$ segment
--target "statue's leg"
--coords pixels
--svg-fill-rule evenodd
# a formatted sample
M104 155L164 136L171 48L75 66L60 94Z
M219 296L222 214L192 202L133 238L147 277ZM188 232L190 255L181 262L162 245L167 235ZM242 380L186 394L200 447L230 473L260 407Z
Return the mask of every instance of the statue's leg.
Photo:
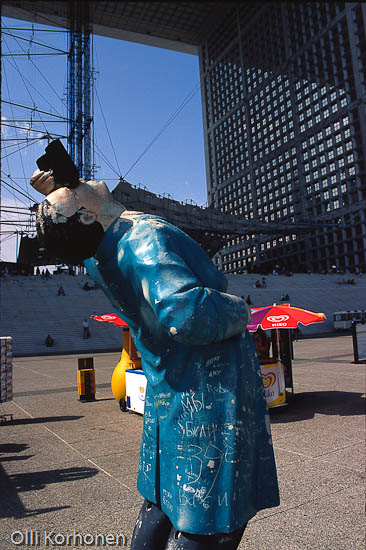
M164 550L170 533L172 529L172 524L166 515L161 511L159 507L145 499L136 522L132 538L130 550L138 550L142 549L147 550Z

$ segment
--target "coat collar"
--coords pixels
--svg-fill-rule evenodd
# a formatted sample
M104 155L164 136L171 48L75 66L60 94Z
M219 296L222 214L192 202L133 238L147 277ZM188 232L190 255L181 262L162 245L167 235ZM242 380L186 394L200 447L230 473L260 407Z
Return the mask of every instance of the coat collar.
M133 224L133 220L129 217L121 215L117 218L108 228L104 235L103 239L99 245L95 255L96 261L102 262L106 260L116 253L117 248L117 244L121 237L123 235L131 228Z

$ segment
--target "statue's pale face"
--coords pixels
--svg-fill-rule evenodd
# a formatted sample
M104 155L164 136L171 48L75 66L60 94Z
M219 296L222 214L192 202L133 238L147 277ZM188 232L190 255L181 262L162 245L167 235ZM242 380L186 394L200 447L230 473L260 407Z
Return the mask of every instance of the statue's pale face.
M62 187L56 189L47 195L46 199L39 205L37 212L37 232L43 247L51 254L69 263L81 263L81 261L94 255L107 229L120 214L124 210L123 206L113 200L112 196L104 182L80 182L77 188L73 189Z
M47 195L47 200L49 203L49 211L52 215L53 223L63 223L65 219L70 217L80 211L80 221L86 225L90 224L97 220L101 221L100 218L111 214L115 216L115 212L110 212L113 200L108 188L104 182L81 182L77 188L71 189L65 187L59 188Z

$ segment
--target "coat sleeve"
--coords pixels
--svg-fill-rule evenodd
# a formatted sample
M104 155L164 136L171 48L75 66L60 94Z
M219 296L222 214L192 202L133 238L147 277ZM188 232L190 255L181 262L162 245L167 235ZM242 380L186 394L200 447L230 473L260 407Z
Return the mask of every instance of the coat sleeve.
M178 342L193 345L206 345L224 340L245 332L246 326L250 318L250 312L245 301L237 297L205 286L184 258L187 254L178 253L173 239L165 239L164 235L151 231L134 249L130 261L131 268L130 275L134 280L134 285L136 292L141 293L153 311L158 323L169 335L172 339ZM209 270L216 270L208 256L195 258L195 250L192 246L192 255L189 259L190 263L194 265L195 260L201 263L200 273ZM202 262L206 263L202 270Z

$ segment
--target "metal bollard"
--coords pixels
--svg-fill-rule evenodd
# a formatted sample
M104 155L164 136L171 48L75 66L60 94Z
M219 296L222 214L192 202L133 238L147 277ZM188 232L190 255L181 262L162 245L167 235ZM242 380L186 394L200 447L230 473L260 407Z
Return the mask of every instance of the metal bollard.
M95 390L96 386L95 381L95 372L93 362L93 358L78 358L78 393L80 401L84 402L95 401Z

